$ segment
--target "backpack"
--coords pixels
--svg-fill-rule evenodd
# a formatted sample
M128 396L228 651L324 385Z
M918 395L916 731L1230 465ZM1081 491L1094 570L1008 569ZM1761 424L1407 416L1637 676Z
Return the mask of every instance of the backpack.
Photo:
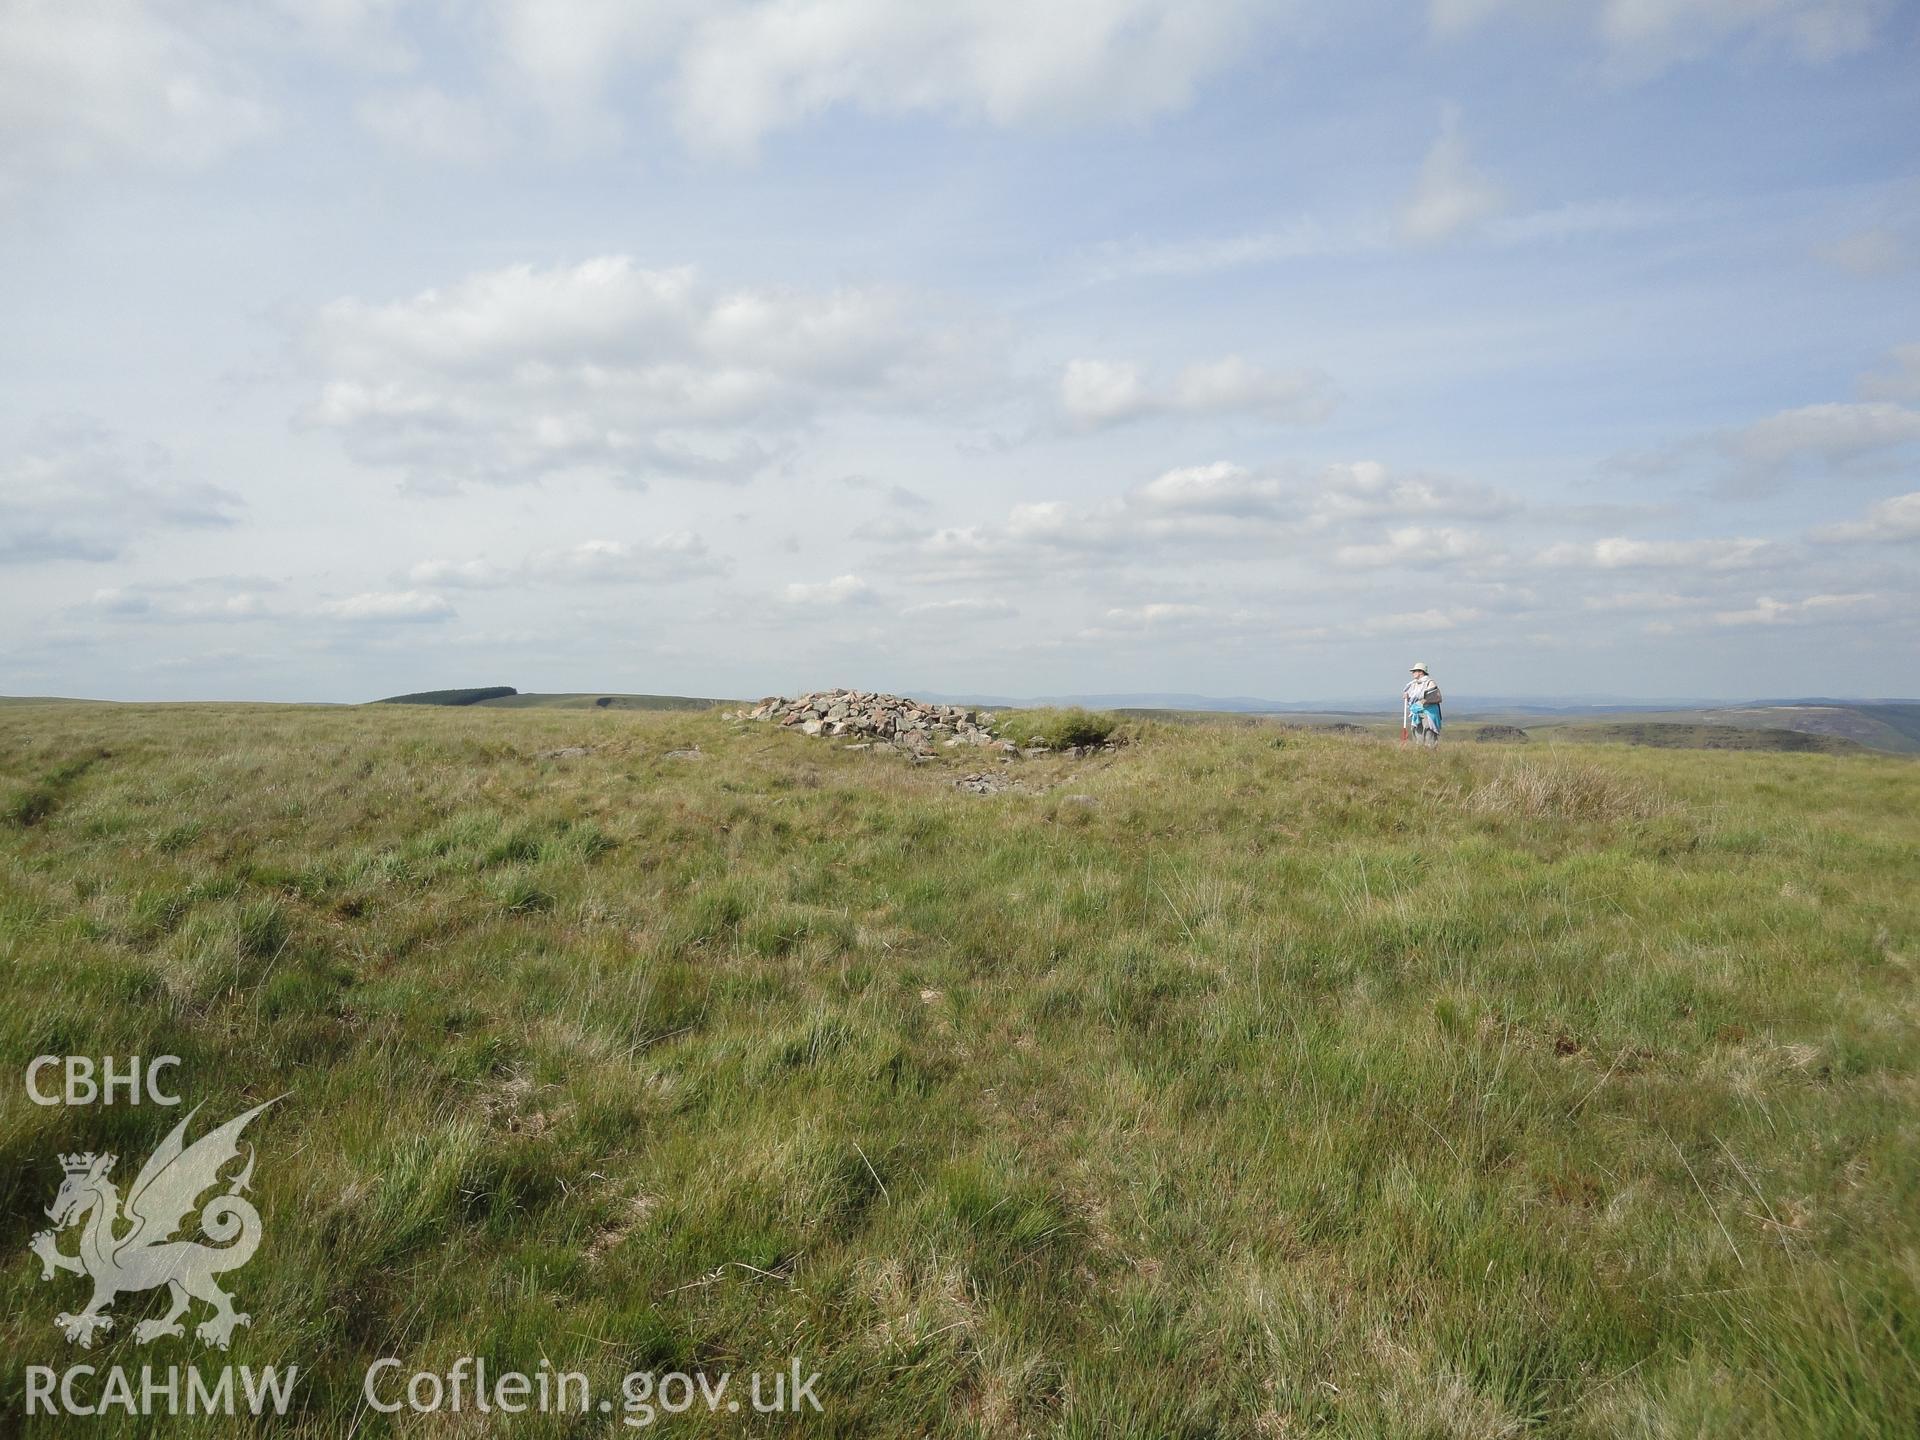
M1425 694L1423 703L1435 706L1442 705L1442 694L1437 684L1431 684Z

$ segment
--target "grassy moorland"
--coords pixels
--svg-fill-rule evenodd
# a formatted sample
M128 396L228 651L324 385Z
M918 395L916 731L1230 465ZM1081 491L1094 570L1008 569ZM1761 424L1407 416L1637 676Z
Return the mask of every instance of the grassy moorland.
M821 1370L824 1411L777 1433L887 1436L1910 1437L1920 1425L1920 887L1920 766L1886 757L1455 745L1430 755L1374 741L1234 726L1137 726L1116 755L1021 762L1022 792L965 795L950 781L991 761L951 751L925 767L700 713L20 705L0 712L0 1152L0 1430L17 1424L26 1365L218 1363L197 1341L134 1342L152 1296L122 1297L117 1328L84 1356L51 1323L84 1297L76 1276L45 1285L25 1250L60 1179L58 1152L113 1149L135 1168L180 1112L30 1106L18 1078L34 1054L181 1055L177 1085L214 1122L287 1091L254 1129L264 1244L231 1284L253 1319L225 1360L302 1366L295 1417L260 1434L619 1435L618 1417L384 1417L361 1406L361 1369L382 1354L441 1371L462 1354L530 1372L542 1358L614 1387L625 1370ZM776 1433L766 1418L692 1413L667 1433ZM167 1424L99 1418L42 1434L168 1435Z

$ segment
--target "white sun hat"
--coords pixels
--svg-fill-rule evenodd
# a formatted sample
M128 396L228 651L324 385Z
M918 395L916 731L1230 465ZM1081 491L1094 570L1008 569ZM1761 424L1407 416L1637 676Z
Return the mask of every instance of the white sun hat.
M1424 662L1415 662L1410 668L1410 673L1416 672L1427 673L1427 667Z

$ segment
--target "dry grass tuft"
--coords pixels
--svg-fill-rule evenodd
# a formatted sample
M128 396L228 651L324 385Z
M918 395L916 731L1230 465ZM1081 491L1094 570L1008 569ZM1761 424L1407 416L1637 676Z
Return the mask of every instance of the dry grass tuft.
M1592 762L1571 764L1527 760L1510 764L1468 796L1468 808L1480 814L1589 821L1607 823L1655 818L1671 811L1671 803L1662 792L1633 782Z

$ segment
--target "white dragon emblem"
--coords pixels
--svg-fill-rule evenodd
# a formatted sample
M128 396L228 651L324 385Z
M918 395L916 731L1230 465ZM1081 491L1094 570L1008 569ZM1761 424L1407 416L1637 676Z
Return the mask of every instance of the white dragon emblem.
M215 1313L195 1326L198 1338L226 1350L234 1327L250 1324L250 1315L234 1310L232 1297L220 1289L214 1277L247 1264L262 1236L259 1213L242 1195L250 1185L254 1161L251 1143L245 1167L199 1210L199 1227L214 1244L173 1237L206 1191L221 1182L220 1169L241 1153L240 1131L276 1100L269 1100L183 1147L183 1137L198 1105L168 1134L144 1165L127 1193L123 1215L118 1189L108 1178L117 1156L86 1153L60 1156L66 1177L47 1215L55 1225L34 1235L29 1250L42 1261L44 1281L65 1270L91 1278L95 1289L87 1306L76 1314L60 1313L55 1322L69 1341L90 1349L96 1332L112 1330L107 1308L119 1294L169 1287L172 1305L164 1318L144 1320L134 1330L139 1343L184 1334L180 1319L194 1297L213 1305ZM59 1251L56 1234L80 1222L86 1221L75 1256Z

